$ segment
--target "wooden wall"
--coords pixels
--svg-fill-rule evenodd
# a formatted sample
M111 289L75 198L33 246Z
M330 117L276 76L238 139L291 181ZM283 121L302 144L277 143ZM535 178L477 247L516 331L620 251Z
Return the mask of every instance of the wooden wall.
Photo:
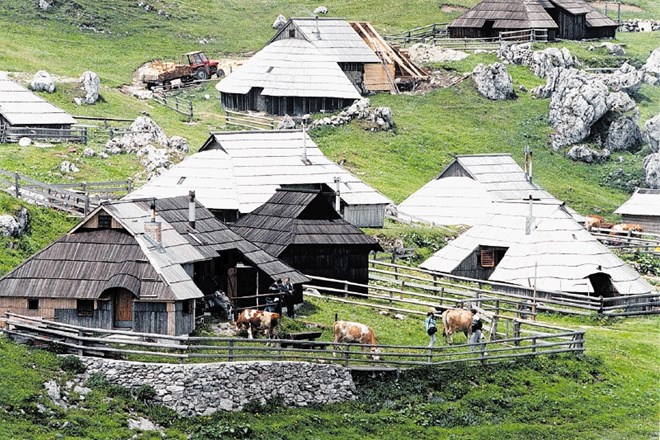
M646 232L651 232L660 233L660 216L648 216L634 215L622 214L622 222L627 223L640 224Z
M376 204L372 205L345 205L343 208L343 218L350 223L359 227L371 227L382 228L384 225L385 210L386 206L385 204Z
M479 261L478 259L480 250L478 249L473 252L464 260L461 263L458 267L451 272L454 275L486 280L491 276L495 268L484 268L479 265Z
M362 245L291 245L278 257L304 274L350 281L363 284L368 284L368 259L370 250L368 246Z
M167 334L180 335L190 334L195 328L195 300L188 300L190 303L189 313L183 313L183 302L181 301L174 302L174 316L175 322L174 333L170 332Z
M104 329L113 329L113 309L111 300L95 300L93 316L78 316L76 305L76 300L59 300L63 302L71 302L74 304L61 304L59 308L55 310L55 320L59 322L75 325L89 327Z
M223 108L236 111L264 111L269 114L276 115L301 115L309 113L316 113L323 110L332 111L339 110L352 104L353 99L333 98L325 98L283 97L262 96L261 94L235 94L221 93L221 99Z
M99 214L102 215L108 216L110 215L104 212L105 211L101 211L95 215L88 220L82 227L93 229L98 229L99 219L98 221ZM114 217L110 216L111 218L111 229L123 229L123 227Z
M377 63L368 63L364 65L364 86L367 90L376 92L377 91L390 91L390 83L385 68L389 73L389 78L395 79L395 66L392 64L387 64L387 66Z
M133 330L137 332L165 334L168 334L168 321L167 304L163 302L139 302L135 301L133 305L134 322L133 326Z
M558 26L557 34L559 38L574 40L582 39L586 37L586 14L578 14L580 15L571 14L562 9L558 8L558 10L553 14L553 18Z
M590 39L612 38L616 38L616 32L617 26L612 26L610 27L597 27L595 28L587 27L586 30L585 38Z

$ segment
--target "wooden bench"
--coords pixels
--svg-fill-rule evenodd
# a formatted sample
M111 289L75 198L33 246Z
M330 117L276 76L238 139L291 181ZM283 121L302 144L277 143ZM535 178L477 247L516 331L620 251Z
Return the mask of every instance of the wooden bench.
M286 348L290 346L293 348L310 349L323 349L327 346L323 343L320 343L316 340L322 335L322 331L316 331L312 332L288 333L284 339L289 339L293 342L282 342L281 345L282 348Z

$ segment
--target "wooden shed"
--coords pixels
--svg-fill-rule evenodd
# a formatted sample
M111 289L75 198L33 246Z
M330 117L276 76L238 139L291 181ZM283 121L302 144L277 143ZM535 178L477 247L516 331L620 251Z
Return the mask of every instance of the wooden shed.
M631 198L618 208L614 213L620 214L624 223L632 223L642 225L644 231L660 233L660 189L637 188Z
M19 84L8 79L0 77L0 143L11 142L16 142L22 137L28 137L32 139L65 140L84 140L71 135L72 125L76 123L75 119L65 111L55 106Z
M548 31L548 37L551 41L556 38L573 40L599 38L614 38L617 26L616 22L610 19L583 0L484 0L452 22L448 27L450 37L457 38L489 38L498 36L499 32L530 29L544 29Z
M360 93L365 93L372 91L390 90L389 84L382 81L383 66L381 58L369 47L348 21L342 18L332 18L306 17L304 18L291 18L271 39L268 43L289 39L303 40L313 45L322 54L335 61Z
M306 274L367 284L369 267L368 260L370 251L383 251L376 240L364 234L361 230L342 219L320 190L289 189L278 189L276 193L264 204L232 225L232 229L248 240Z
M630 294L643 294L652 292L652 287L633 269L627 265L574 220L563 204L551 201L503 201L493 203L488 215L467 231L441 249L419 266L425 269L474 278L485 279L548 291L559 291L579 294L609 297Z
M251 110L276 115L300 115L316 112L337 110L348 106L361 96L353 84L339 66L334 57L322 52L306 40L296 39L285 39L272 42L217 84L216 89L220 92L222 105L225 109L242 111Z
M137 199L151 197L163 197L188 194L188 190L195 190L200 202L224 222L232 222L263 204L283 185L310 184L325 184L340 195L340 212L345 220L358 227L383 227L386 207L393 202L344 168L324 155L308 134L300 130L280 131L245 131L216 133L210 136L198 153L194 154L128 195L126 199Z
M0 308L21 314L41 317L71 324L104 329L120 328L143 332L173 335L189 334L194 329L198 302L204 295L220 289L234 296L253 295L260 290L265 291L273 279L289 275L297 286L307 281L306 277L228 229L207 210L187 196L168 199L109 203L99 207L69 233L29 259L0 280ZM251 273L239 274L237 267L252 267Z

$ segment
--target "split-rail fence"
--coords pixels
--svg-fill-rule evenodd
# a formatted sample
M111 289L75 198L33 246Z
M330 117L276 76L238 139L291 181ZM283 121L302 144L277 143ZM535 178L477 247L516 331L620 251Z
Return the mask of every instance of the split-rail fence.
M433 348L426 346L378 345L379 353L371 355L370 349L375 346L343 343L335 344L330 341L315 341L313 349L302 348L288 339L253 339L220 337L174 336L135 333L129 331L107 330L80 327L38 318L6 313L4 333L10 338L19 341L47 347L61 353L69 353L84 356L100 356L146 362L177 362L181 363L255 361L261 360L280 361L300 361L341 364L354 369L369 368L375 370L402 369L427 365L509 362L517 358L560 353L578 353L584 351L584 330L570 330L525 320L512 320L502 317L495 328L491 327L491 338L478 345L461 344L451 345L439 345ZM502 325L503 319L508 324Z

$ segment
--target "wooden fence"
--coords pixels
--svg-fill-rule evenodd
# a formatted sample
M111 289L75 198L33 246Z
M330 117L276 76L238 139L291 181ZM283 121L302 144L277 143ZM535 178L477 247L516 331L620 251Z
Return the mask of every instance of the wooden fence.
M274 130L276 127L276 120L273 118L255 115L249 113L232 111L230 110L225 110L225 124L228 126L233 126L253 130Z
M7 124L0 124L0 143L13 143L18 142L21 138L26 137L32 140L38 140L48 142L70 142L87 144L88 140L88 135L86 127L76 127L59 129L39 127L13 127Z
M612 249L631 250L658 255L660 255L660 234L647 232L626 231L624 235L617 235L615 230L604 228L590 228L589 231L601 242Z
M85 216L103 201L118 198L132 191L133 183L131 179L124 181L88 182L61 184L46 184L14 172L0 170L0 189L20 199L36 205L46 206L55 209L77 216Z
M402 45L410 45L418 43L423 43L458 50L496 50L504 43L547 42L548 40L547 29L529 29L513 31L500 32L497 37L485 38L449 38L449 34L446 28L447 23L441 24L437 23L431 25L415 28L406 32L384 37L388 41Z
M584 351L584 330L570 330L524 320L510 320L504 317L492 316L490 337L479 344L459 344L433 347L423 346L381 345L377 346L339 343L335 344L329 341L314 341L315 348L301 348L288 339L253 339L217 337L171 336L156 334L144 334L127 331L93 329L49 321L34 317L22 316L7 312L5 316L4 334L18 341L54 348L59 352L65 352L79 355L102 356L147 362L224 362L268 360L273 361L301 361L344 364L350 368L396 369L427 365L506 362L522 357ZM378 352L369 352L376 347Z
M588 316L593 315L624 316L660 314L660 292L637 295L624 295L613 297L592 296L556 291L546 291L494 282L431 272L414 267L370 260L370 282L369 286L359 285L370 289L383 286L400 290L405 295L408 291L421 292L438 298L439 305L461 302L484 303L484 308L489 308L488 304L495 304L496 299L500 301L502 309L497 309L499 314L506 304L510 312L522 313L534 316L537 311L569 315L579 315ZM341 289L346 289L347 282L339 280L329 280Z
M192 101L176 97L169 97L165 94L158 94L154 93L152 96L153 100L175 111L188 117L188 121L192 121L194 117L194 112L193 105Z

